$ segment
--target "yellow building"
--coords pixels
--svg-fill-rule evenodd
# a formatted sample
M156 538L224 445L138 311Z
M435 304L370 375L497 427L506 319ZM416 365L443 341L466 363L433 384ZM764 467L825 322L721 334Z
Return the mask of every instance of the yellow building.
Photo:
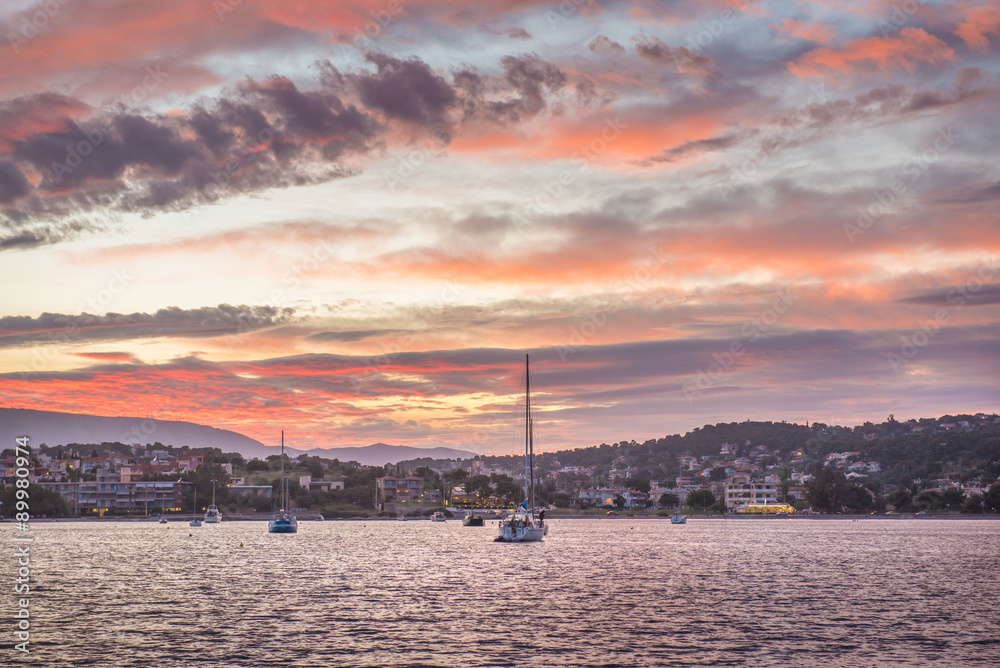
M774 514L781 513L794 514L795 510L791 505L785 504L776 504L752 504L748 505L743 508L738 508L736 512L740 512L750 514Z

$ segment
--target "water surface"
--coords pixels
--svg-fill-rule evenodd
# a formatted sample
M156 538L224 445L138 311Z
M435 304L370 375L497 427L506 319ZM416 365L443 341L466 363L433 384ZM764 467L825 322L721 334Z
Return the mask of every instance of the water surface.
M184 523L33 523L32 653L14 653L8 630L1 651L17 665L34 666L698 666L702 665L967 666L1000 664L1000 522L913 520L693 520L679 527L661 519L554 520L544 543L495 544L496 522L481 528L463 527L460 522L301 522L298 535L269 535L263 522L236 522L190 528ZM13 568L4 571L3 591L12 592Z

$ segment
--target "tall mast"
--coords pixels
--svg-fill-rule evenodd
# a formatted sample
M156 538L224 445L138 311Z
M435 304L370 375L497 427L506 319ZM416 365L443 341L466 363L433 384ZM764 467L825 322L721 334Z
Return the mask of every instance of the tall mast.
M534 507L533 457L533 436L530 401L530 380L529 355L526 354L526 466L525 489L525 501L530 504L527 511L532 514Z
M283 510L288 510L285 506L285 479L283 469L284 471L284 450L283 429L281 432L281 445L280 468L279 499L279 504L281 504Z

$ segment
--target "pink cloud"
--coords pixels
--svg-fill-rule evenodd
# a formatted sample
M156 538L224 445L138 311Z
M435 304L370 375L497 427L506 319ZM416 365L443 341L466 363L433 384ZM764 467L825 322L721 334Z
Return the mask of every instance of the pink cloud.
M984 5L965 8L963 13L965 20L957 25L955 32L973 51L986 52L989 45L988 35L1000 36L1000 8L994 5Z
M822 47L806 53L788 65L788 69L798 77L824 76L834 73L848 75L877 69L886 72L896 69L905 69L912 72L919 63L935 65L956 59L954 51L938 38L919 28L904 27L898 36L864 38L848 42L842 49Z
M771 24L771 29L778 33L813 42L829 45L833 39L835 26L817 21L809 21L795 20L785 17L781 25Z

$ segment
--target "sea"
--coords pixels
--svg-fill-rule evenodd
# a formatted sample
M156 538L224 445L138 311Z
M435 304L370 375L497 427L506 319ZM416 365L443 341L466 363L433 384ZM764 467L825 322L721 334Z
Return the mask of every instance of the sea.
M26 535L6 523L0 601L0 665L148 667L511 666L1000 666L1000 521L913 519L690 519L686 525L672 525L664 518L549 519L550 533L542 543L496 544L497 523L464 528L459 521L301 521L297 535L270 535L264 522L229 522L192 528L185 522L32 522ZM30 641L26 653L15 649L16 574L15 537L30 536Z

